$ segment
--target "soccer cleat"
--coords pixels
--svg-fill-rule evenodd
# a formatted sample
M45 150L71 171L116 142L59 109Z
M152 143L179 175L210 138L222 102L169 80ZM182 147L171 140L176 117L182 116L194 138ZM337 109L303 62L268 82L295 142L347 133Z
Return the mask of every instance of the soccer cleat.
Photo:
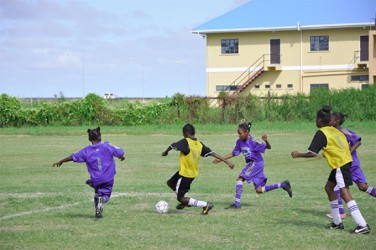
M288 180L284 181L285 185L286 186L282 188L287 192L288 192L289 197L291 198L292 196L292 189L289 181Z
M180 203L176 205L176 209L180 210L186 208L187 207L191 207L191 205L185 205L181 203Z
M239 206L234 205L236 204L231 204L230 206L225 208L226 209L240 209L241 208L240 204Z
M85 183L91 187L93 188L93 184L91 180L92 179L88 179L88 181L87 179Z
M367 223L367 225L363 227L361 226L359 226L352 231L352 233L357 234L367 234L371 232L371 229L369 225Z
M207 215L210 210L213 209L214 205L210 202L209 203L208 201L207 206L203 207L203 211L200 213L203 215Z
M99 195L98 199L98 203L96 209L96 213L95 217L98 218L102 218L103 206L102 196L101 198Z
M345 219L346 217L346 213L342 214L340 214L341 219ZM328 217L332 219L333 219L333 215L330 213L328 213L327 216Z
M333 221L330 225L329 223L329 229L344 229L344 226L342 222L338 224L335 224Z

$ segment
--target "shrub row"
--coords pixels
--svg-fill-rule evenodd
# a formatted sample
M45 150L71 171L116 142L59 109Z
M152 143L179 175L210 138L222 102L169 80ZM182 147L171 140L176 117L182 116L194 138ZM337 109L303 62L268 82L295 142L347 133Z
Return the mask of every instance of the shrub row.
M22 103L19 99L4 94L0 95L0 127L11 126L17 127L26 126L44 126L51 125L56 126L89 125L128 125L151 124L170 124L186 122L201 123L237 123L243 120L274 121L290 121L313 120L316 112L323 104L330 104L334 111L344 112L353 120L376 120L376 85L371 85L365 90L349 89L337 91L321 90L316 90L308 96L301 94L278 97L271 95L261 99L251 95L244 97L231 98L225 93L221 93L216 101L218 105L214 107L211 99L191 96L187 97L179 93L158 103L153 103L145 105L138 103L132 104L125 101L121 107L115 107L110 101L93 94L89 94L85 98L73 101L43 102L31 107Z

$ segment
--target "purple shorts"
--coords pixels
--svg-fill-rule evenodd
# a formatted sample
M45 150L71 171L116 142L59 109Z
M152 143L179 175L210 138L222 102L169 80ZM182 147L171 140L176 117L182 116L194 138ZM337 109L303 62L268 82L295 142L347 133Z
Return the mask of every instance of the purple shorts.
M357 157L353 157L353 161L351 167L350 166L350 171L352 176L352 180L356 183L367 183L365 176L360 166L360 162L358 158Z
M103 183L97 184L98 183L93 183L93 188L95 189L95 193L97 193L99 197L100 196L108 196L106 197L110 198L112 191L113 186L114 184L114 180L111 180L111 181Z
M253 182L255 189L256 189L260 186L265 186L267 181L267 178L264 173L264 163L263 161L260 161L256 162L249 162L243 169L239 176L243 178L249 183Z

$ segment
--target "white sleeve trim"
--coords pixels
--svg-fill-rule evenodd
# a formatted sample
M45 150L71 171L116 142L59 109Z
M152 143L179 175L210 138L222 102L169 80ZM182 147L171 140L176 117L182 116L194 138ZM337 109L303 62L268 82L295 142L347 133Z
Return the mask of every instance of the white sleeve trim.
M312 151L309 150L307 151L316 155L318 155L318 154Z
M213 154L215 152L213 151L210 152L204 155L204 157L207 157Z

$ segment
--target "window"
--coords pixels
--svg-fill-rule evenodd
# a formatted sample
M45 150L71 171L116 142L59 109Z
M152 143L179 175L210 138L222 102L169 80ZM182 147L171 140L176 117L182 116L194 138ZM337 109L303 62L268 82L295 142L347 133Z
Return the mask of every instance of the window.
M276 84L276 88L278 89L282 88L282 85L280 84Z
M369 84L362 84L361 87L362 91L364 89L367 89L369 86Z
M239 44L238 39L222 39L221 42L221 53L224 54L238 54L238 46Z
M268 89L270 88L270 85L265 85L265 88Z
M329 84L325 83L321 83L319 84L311 84L310 86L310 90L311 92L316 89L329 89Z
M259 84L255 84L255 89L259 89L260 87L260 85Z
M239 88L241 87L238 85L216 85L216 91L220 92L221 91L235 91Z
M287 84L287 88L290 89L294 88L293 87L293 84Z
M310 50L313 51L328 51L329 49L329 36L311 36L310 39Z
M352 75L351 77L351 81L363 81L361 82L367 81L369 80L369 76L367 75Z

